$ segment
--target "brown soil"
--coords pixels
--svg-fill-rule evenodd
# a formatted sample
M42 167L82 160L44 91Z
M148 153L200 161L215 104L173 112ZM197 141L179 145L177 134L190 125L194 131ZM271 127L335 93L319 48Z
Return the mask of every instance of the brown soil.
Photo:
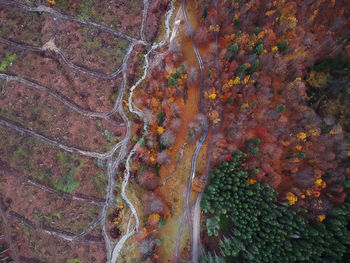
M142 18L143 0L110 2L106 0L92 1L80 0L71 1L65 0L61 0L55 1L55 4L51 4L44 0L26 1L28 0L16 0L16 2L20 2L30 6L35 6L44 5L62 13L82 19L92 21L123 33L135 38L140 38L140 29Z
M93 70L109 74L117 71L121 64L127 48L129 44L129 41L118 37L110 33L99 30L91 26L82 25L76 22L72 22L62 21L57 28L57 33L55 39L56 46L61 49L66 56L76 64L81 65Z
M74 192L76 194L91 197L102 201L105 197L105 191L107 180L105 173L105 169L97 167L96 159L78 156L61 151L56 148L46 145L40 141L36 140L31 137L25 136L3 127L0 131L1 167L5 168L7 167L16 171L22 175L27 176L31 179L50 187L54 186L54 182L56 182L66 174L72 173L75 181L79 182L79 185ZM77 167L77 162L79 163Z
M117 127L105 120L94 118L83 117L78 113L63 105L51 96L48 96L44 91L40 91L18 82L10 81L5 90L0 97L0 103L3 105L1 109L1 117L8 119L56 141L71 146L75 146L79 148L93 151L104 152L110 149L119 139L123 137L126 128L121 126ZM97 123L98 120L102 122L100 128ZM109 131L109 134L106 134L105 130Z
M54 26L52 17L51 17L46 14L33 13L25 12L23 10L13 7L4 5L0 5L0 36L16 42L24 43L29 44L35 46L40 46L49 40L54 31Z
M102 241L89 240L65 241L60 238L54 236L43 232L39 229L34 227L24 219L19 216L11 213L7 218L6 235L11 244L11 249L13 249L12 257L14 258L15 262L27 263L28 262L50 262L65 263L70 260L78 259L82 262L97 262L101 263L106 261L104 245Z
M19 215L27 220L36 227L40 227L43 229L53 230L59 232L63 231L69 234L79 234L85 230L89 225L98 219L99 215L99 207L88 202L77 201L71 200L66 197L62 197L54 193L46 191L42 191L40 187L32 185L20 174L12 170L2 167L0 173L1 180L0 185L1 197L6 209L8 213L12 212Z
M121 75L112 80L105 80L73 69L61 60L59 56L50 52L40 53L27 51L23 53L18 49L13 48L8 50L10 54L15 53L20 57L14 62L12 67L8 69L8 72L39 84L61 94L66 98L72 101L84 109L100 112L107 112L111 110L114 104L115 99L121 84ZM8 46L1 46L7 51Z
M142 19L143 0L119 2L112 3L106 0L101 1L93 1L91 6L92 10L92 14L93 20L97 22L106 26L122 32L128 35L136 38L140 38L140 30Z
M45 0L29 1L24 0L0 5L0 61L2 74L0 100L0 118L25 129L28 129L67 146L89 151L106 152L125 136L126 128L118 113L111 113L108 117L111 121L101 118L89 117L81 113L88 112L108 114L113 108L119 92L124 84L122 72L116 74L121 65L132 38L140 39L143 4L142 0L113 3L109 1L89 1L83 0L73 1L59 0L50 2ZM105 242L101 235L103 229L98 225L85 235L70 241L63 239L78 235L100 218L102 207L105 203L107 185L106 162L67 152L1 125L0 134L0 212L1 217L0 238L0 249L10 247L9 254L15 262L106 262ZM126 68L126 88L132 86L143 72L143 55L146 51L145 44L137 44L133 49ZM130 210L120 208L119 222L106 222L108 231L116 239L118 234L124 234L130 214ZM157 32L163 12L155 12L157 6L150 0L151 9L147 11L149 19L145 28L146 40L150 31ZM60 13L75 17L75 21L70 18L44 12L28 12L25 6L15 7L18 2L33 7L47 6ZM135 135L142 136L142 122L135 120L131 129L131 139ZM117 183L115 191L115 201L118 206L124 204L118 192L121 186ZM13 80L5 81L6 76L17 76L24 81L29 81L32 85ZM126 146L129 152L135 141ZM87 21L87 24L78 22L76 18ZM103 26L94 26L89 22L95 22ZM73 104L74 110L64 103ZM64 58L57 52L58 48L62 53ZM116 181L120 182L119 176L115 176ZM123 109L127 112L126 102Z

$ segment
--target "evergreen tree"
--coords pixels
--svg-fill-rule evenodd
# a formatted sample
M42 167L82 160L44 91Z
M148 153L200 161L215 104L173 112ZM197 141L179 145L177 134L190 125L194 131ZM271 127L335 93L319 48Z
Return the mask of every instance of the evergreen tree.
M310 262L343 262L343 256L347 253L350 242L350 233L347 228L350 217L350 202L348 201L333 210L322 223L309 221L301 215L306 211L295 206L285 207L276 202L277 192L268 185L249 180L249 173L245 168L244 160L247 154L237 151L233 156L232 161L223 163L209 174L210 184L206 189L201 203L201 207L208 217L207 222L208 235L212 238L222 238L218 241L220 252L220 257L210 253L201 259L201 262L252 262L256 263L263 262ZM259 144L258 139L252 139L249 143L253 145Z

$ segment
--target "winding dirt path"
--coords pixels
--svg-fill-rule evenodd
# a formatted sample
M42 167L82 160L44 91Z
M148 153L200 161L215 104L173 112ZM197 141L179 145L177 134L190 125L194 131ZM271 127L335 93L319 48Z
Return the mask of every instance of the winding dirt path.
M111 114L109 113L105 113L90 111L83 109L79 106L73 102L66 98L56 91L44 86L42 86L34 82L14 75L10 75L2 73L0 73L0 79L5 79L7 82L7 84L12 81L20 82L21 83L31 87L45 92L71 109L80 114L84 116L89 117L100 118L108 120L110 122L114 122L115 126L117 123L107 117Z
M144 122L144 130L143 139L147 134L147 121L142 111L135 106L132 101L134 91L146 77L149 66L149 56L151 52L161 47L166 44L169 38L170 34L170 27L169 22L174 10L174 5L171 0L171 7L166 16L165 22L166 30L166 34L163 40L157 44L153 44L149 51L144 55L144 71L142 77L132 86L130 90L130 94L128 99L130 112L131 112L139 116ZM126 162L126 171L125 171L121 194L123 199L128 205L131 210L133 218L135 219L135 225L131 231L129 228L130 224L129 223L127 231L114 247L112 254L112 258L111 262L116 262L119 256L121 250L124 244L130 237L136 233L139 227L139 219L135 208L128 198L125 192L126 187L130 176L130 160L136 150L137 144L136 144L128 156Z
M46 92L65 105L84 116L103 118L111 122L110 116L117 112L120 114L127 126L127 130L126 135L123 140L114 145L108 152L100 153L85 151L77 148L64 145L45 137L38 133L2 118L0 118L0 125L10 128L19 132L27 134L48 144L62 149L68 152L76 153L82 155L99 159L107 159L107 174L108 180L106 200L102 204L98 203L102 208L102 216L81 233L75 236L51 230L43 229L39 230L44 233L57 236L68 241L80 240L86 243L84 236L100 224L103 230L103 235L107 252L107 262L114 262L117 260L111 261L111 252L114 244L109 237L106 231L106 218L108 209L113 205L114 200L113 196L114 178L115 171L119 164L125 157L127 153L127 147L130 137L130 122L123 111L122 106L122 101L127 82L127 63L133 49L138 44L147 45L145 41L132 38L124 34L98 24L62 14L48 7L40 6L35 8L16 2L0 0L0 4L15 6L26 11L35 12L45 12L50 14L57 18L73 21L93 26L105 31L126 39L131 42L124 57L121 67L115 72L110 75L84 68L76 65L64 56L63 52L54 44L54 38L52 38L41 47L36 47L24 44L17 43L0 37L0 42L25 50L36 52L42 52L48 50L57 53L68 66L76 70L104 79L111 79L122 73L123 79L117 98L111 111L107 113L93 112L82 109L71 101L65 98L59 93L28 80L19 77L1 73L0 78L5 79L3 90L9 81L17 81ZM123 181L123 187L124 191L123 198L132 210L137 224L133 229L138 229L138 219L136 211L132 204L127 198L125 194L125 189L128 179ZM141 29L141 35L144 40L144 32L143 34L149 4L148 0L144 0L144 4L143 17ZM32 181L27 181L46 191L54 191L54 190ZM127 233L121 240L127 239L135 230L129 232L130 224L129 220ZM146 66L143 78L134 85L136 87L145 78L148 65ZM94 202L94 200L87 200L83 198L72 196L73 199L78 199L81 201L87 201ZM113 155L119 147L120 149L118 156L115 160ZM152 50L163 45L165 42L161 45L152 46ZM133 153L128 156L129 161ZM125 243L119 241L118 244Z
M192 213L193 222L192 243L192 262L198 262L199 258L199 249L200 229L200 225L201 209L200 205L203 195L202 191L197 197ZM221 73L219 63L220 63L218 58L219 54L218 42L219 40L219 33L215 32L216 55L215 56L215 66L218 76L220 90L221 88L221 79L220 75ZM207 158L206 174L206 179L208 179L208 175L211 164L211 160L210 155L211 157L213 146L214 140L212 137L209 143L209 148L207 152L208 160ZM221 122L215 126L211 132L215 134L219 131L221 126ZM218 2L219 1L215 0L214 4L217 12L218 15ZM216 14L216 24L218 24L218 18ZM222 119L222 111L220 111L220 119Z
M191 262L196 263L198 262L198 252L200 221L200 202L201 198L197 198L193 208L190 203L192 189L192 182L195 176L196 165L198 156L203 145L207 137L208 133L208 124L209 123L205 122L204 129L203 133L200 139L196 143L196 148L193 154L191 162L191 169L187 187L185 191L185 203L184 212L180 218L181 224L175 246L174 253L174 258L178 260L179 259L180 249L181 242L184 231L185 226L188 225L189 226L191 245ZM200 53L198 49L194 38L192 36L192 43L193 49L197 59L201 72L203 71L204 65ZM182 11L184 15L184 20L188 27L193 28L192 24L188 18L186 7L186 0L182 0ZM198 197L202 197L200 193Z
M102 207L104 204L105 199L101 199L88 196L82 194L76 195L78 194L71 194L58 190L55 189L42 183L38 180L31 178L28 177L18 172L0 165L0 172L6 172L6 174L14 177L20 179L20 181L33 186L37 187L46 192L56 194L57 196L61 196L69 200L82 202L89 203L89 204Z
M55 44L53 37L41 47L37 47L0 38L1 42L16 48L37 52L51 51L57 54L65 64L71 68L87 74L95 76L102 79L111 79L121 74L123 79L117 98L111 111L106 113L84 110L73 102L57 92L47 87L42 86L32 81L16 76L1 73L0 78L5 80L3 89L9 81L17 81L37 89L45 92L63 104L82 115L92 118L102 118L112 122L111 115L118 112L126 125L127 129L125 137L108 151L104 153L86 151L65 145L50 139L36 132L3 118L0 118L0 125L5 126L21 133L24 133L55 147L60 148L65 151L99 159L103 159L107 160L107 175L108 179L107 192L105 202L98 202L98 206L102 206L102 215L95 222L81 233L77 235L69 235L65 233L46 229L40 229L41 232L48 234L57 236L65 240L70 241L78 240L81 242L91 242L83 237L98 225L102 226L102 232L107 253L107 263L115 263L125 242L139 229L139 220L136 209L126 195L126 188L130 174L130 161L135 151L137 145L128 153L128 145L131 135L131 123L124 113L122 106L122 100L125 92L127 81L127 63L133 49L137 44L149 45L145 39L145 26L149 4L149 0L144 0L144 8L142 14L142 23L140 31L141 40L133 38L127 35L102 25L75 17L63 14L45 6L31 7L21 3L12 1L0 0L0 4L14 6L28 12L42 12L50 14L56 19L68 20L95 27L99 29L130 41L130 44L124 57L122 64L118 70L111 74L107 74L91 70L77 65L70 61L60 49ZM108 210L114 203L114 197L113 193L114 185L114 177L116 170L120 163L127 155L126 168L122 185L121 196L132 212L125 234L121 237L117 243L111 240L107 233L106 224L106 219ZM131 91L128 99L130 112L137 115L144 120L144 133L143 137L147 135L147 122L143 115L142 111L135 106L132 101L134 91L146 77L149 66L149 55L154 51L167 43L171 34L169 22L174 10L174 4L171 0L171 7L167 13L165 21L166 30L166 34L164 38L161 42L153 44L144 56L144 71L142 77L131 87ZM55 191L54 189L48 188L36 182L27 181L45 191ZM94 200L72 196L73 199L95 203ZM118 156L115 159L114 155L119 148Z
M114 72L110 74L107 74L102 72L98 72L90 69L86 67L81 66L74 63L67 58L63 51L56 46L54 42L54 37L52 38L41 47L38 47L22 43L19 43L0 37L0 42L15 48L24 50L28 50L32 52L34 52L41 53L45 51L50 51L58 55L62 60L62 61L70 67L74 69L83 73L87 74L103 79L113 79L119 75L121 73L122 69L122 65ZM137 43L142 43L139 41L137 41Z
M108 32L114 35L128 40L131 42L138 42L142 43L146 45L147 43L148 42L138 40L121 32L112 29L106 26L87 20L80 19L80 18L64 14L61 13L47 6L41 5L40 5L36 7L31 7L22 3L13 1L1 0L0 0L0 4L2 4L12 6L25 10L29 12L36 12L43 13L41 12L47 13L53 16L53 17L61 19L70 21L74 21L85 25L89 25L97 28L103 31Z
M5 126L12 129L17 131L31 136L48 144L62 149L68 152L74 153L85 156L100 159L106 159L112 156L114 153L119 147L127 142L127 139L125 138L112 147L110 150L104 153L100 153L87 151L83 150L73 147L67 146L56 141L50 139L40 134L29 129L23 127L13 122L0 117L0 125Z
M192 36L193 51L194 49L195 54L199 64L201 72L204 68L204 65L199 51L197 47L195 39ZM188 27L192 28L194 30L192 25L188 18L188 16L186 8L186 0L182 0L182 11L184 15L185 23L186 23Z

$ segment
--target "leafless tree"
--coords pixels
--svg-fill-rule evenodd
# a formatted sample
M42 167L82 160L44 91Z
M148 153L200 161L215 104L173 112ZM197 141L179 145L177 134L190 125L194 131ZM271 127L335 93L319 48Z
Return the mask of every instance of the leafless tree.
M153 238L147 238L139 243L139 250L141 254L142 252L144 260L145 259L148 258L154 254L155 253L156 245L156 244Z
M189 84L193 84L197 81L198 77L198 71L195 67L191 67L189 70L188 74L187 83Z
M151 149L151 148L155 147L156 143L156 140L154 136L150 135L148 135L146 139L146 142L147 148Z
M305 169L298 171L298 172L295 177L295 182L296 182L298 186L303 187L309 187L313 185L314 184L313 171L311 167L306 167Z
M181 126L181 119L177 118L175 118L171 120L170 125L170 129L174 131L178 131L178 130Z
M164 132L160 137L160 142L163 146L167 147L171 147L174 143L176 138L175 134L172 131L168 130Z
M164 150L158 154L157 157L157 163L162 164L169 164L170 162L170 158L167 150Z
M175 39L171 41L169 45L169 51L172 55L173 53L174 58L174 62L178 61L178 59L180 59L183 55L181 47L176 39Z
M195 35L195 39L198 44L204 44L208 43L210 37L208 33L208 30L203 26L201 26L198 30Z
M147 214L160 213L163 211L164 205L162 200L159 196L152 192L147 192L143 197L144 203L144 207Z

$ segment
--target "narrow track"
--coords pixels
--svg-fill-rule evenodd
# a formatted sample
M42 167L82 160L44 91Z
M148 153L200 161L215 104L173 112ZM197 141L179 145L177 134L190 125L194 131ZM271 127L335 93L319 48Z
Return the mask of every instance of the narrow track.
M6 174L16 178L20 180L22 182L36 187L46 192L51 193L69 200L87 203L97 206L102 207L104 204L104 200L103 200L96 198L83 195L76 195L57 190L49 186L47 186L35 179L30 178L18 172L6 167L2 166L1 165L0 170L1 172L5 172Z
M147 13L149 6L149 0L143 0L144 4L144 6L142 16L142 21L140 33L141 40L146 42L145 34L144 29L145 31L145 25L147 17Z
M83 73L87 74L103 79L113 79L117 77L121 72L122 70L122 66L114 72L110 74L107 74L102 72L98 72L83 66L78 65L68 59L62 50L56 46L54 42L54 38L52 38L46 43L41 47L38 47L22 43L20 43L0 37L0 42L7 45L18 49L25 50L38 53L42 53L46 51L50 51L58 55L59 58L66 64L70 67L74 69Z
M207 137L208 133L208 124L206 121L204 125L204 130L202 135L200 139L196 143L196 148L193 154L191 162L191 169L189 178L187 186L185 193L185 203L184 212L181 219L182 222L178 236L175 246L174 253L174 257L177 261L179 259L181 239L184 231L185 225L189 226L191 245L191 262L196 263L198 262L198 255L199 233L200 211L200 206L197 198L193 211L190 202L192 190L192 182L195 176L196 165L198 156L203 145ZM192 43L194 52L196 56L201 72L203 71L204 65L201 56L199 52L194 38L192 38ZM186 0L182 0L182 11L184 15L185 22L189 27L194 28L188 18L186 7Z
M108 32L119 37L129 40L131 42L135 42L139 41L140 43L147 44L146 42L138 40L121 32L112 29L108 27L88 20L84 20L77 17L63 14L47 6L41 5L34 7L29 6L18 2L12 1L0 0L0 4L2 4L10 6L14 6L21 9L25 10L29 12L47 13L57 18L70 21L74 21L85 25L89 25L97 28L103 31Z
M46 87L38 84L32 81L14 75L10 75L2 73L0 73L0 79L5 79L7 80L7 84L12 81L15 81L26 85L41 91L45 92L71 109L80 114L84 116L98 118L107 119L109 113L94 112L83 109L79 106L73 102L66 98L56 91ZM113 123L116 125L116 122ZM111 120L107 120L110 121L111 123Z
M204 68L204 65L199 51L197 47L195 39L192 36L192 41L193 49L194 51L200 67L201 72ZM187 12L186 7L186 0L182 0L182 10L184 15L185 23L192 28L194 28L193 27L190 21L189 21Z
M116 262L120 254L120 252L125 242L133 235L138 231L139 225L139 220L136 209L128 198L125 191L127 186L130 174L130 160L133 154L135 153L137 145L135 145L128 156L126 162L126 170L125 172L121 190L121 194L123 199L129 207L135 220L135 225L131 231L130 231L128 226L127 231L118 242L115 246L112 252L112 257L111 261L112 263ZM132 86L130 90L130 94L128 99L129 105L129 111L139 116L144 122L144 132L143 139L147 133L147 122L144 117L143 112L134 105L132 101L134 91L141 83L146 77L149 66L149 56L151 52L161 47L166 44L169 38L170 34L170 27L169 22L174 10L174 5L171 0L171 7L166 16L165 22L166 30L166 34L164 38L161 42L157 44L153 44L148 52L144 56L145 63L144 64L144 71L142 77Z
M123 80L116 100L112 110L106 113L95 112L84 110L74 103L60 94L50 89L20 77L6 74L0 74L0 78L4 79L4 85L11 81L17 81L37 89L44 91L62 103L83 116L101 118L111 121L110 117L115 113L119 113L125 123L127 128L126 135L123 140L114 145L110 150L104 153L91 152L68 146L59 143L29 129L5 119L0 118L0 125L5 126L14 130L31 136L53 146L60 148L65 151L99 159L103 159L107 160L107 173L108 181L106 199L102 206L102 210L101 217L81 233L77 235L71 235L46 229L40 229L41 232L59 237L68 241L91 242L82 238L99 224L102 226L102 232L107 253L107 263L115 263L126 240L134 234L135 234L139 227L139 220L136 209L127 196L125 192L130 174L130 162L131 158L135 152L136 146L128 153L128 145L131 135L131 122L126 116L123 110L122 101L125 92L127 81L127 63L133 49L137 44L149 45L145 39L145 26L149 4L149 0L144 0L144 8L142 14L142 23L140 31L141 40L136 39L117 31L96 23L60 13L46 6L31 7L17 2L0 0L0 4L14 6L23 10L31 12L47 13L56 18L69 21L74 21L83 24L92 26L109 33L128 40L130 44L120 67L116 72L109 74L98 72L79 66L70 61L59 48L55 45L53 37L41 47L37 47L15 42L0 37L0 42L25 50L36 52L54 51L61 58L61 62L63 62L71 68L90 75L103 79L112 79L122 73ZM122 186L121 195L124 201L129 207L131 211L131 215L125 235L116 243L110 239L107 233L106 224L107 211L114 203L114 197L113 193L115 172L121 161L125 159L127 154L126 169ZM171 0L171 7L167 13L165 21L166 29L166 34L163 40L159 43L154 43L144 56L144 71L142 77L133 85L128 99L130 112L137 115L144 120L144 137L147 133L147 123L141 110L136 107L132 102L133 92L146 77L149 66L149 55L154 51L167 43L171 32L169 22L174 10L174 5ZM28 182L39 187L45 191L53 191L35 182ZM75 197L71 198L83 201L90 201L83 198ZM116 159L114 156L115 152L119 149Z
M73 147L67 146L56 141L50 139L38 133L26 128L22 127L18 124L14 123L11 121L4 119L0 117L0 125L5 126L12 129L17 131L31 136L48 144L62 149L68 152L74 153L85 156L100 159L106 159L112 156L117 149L127 141L127 139L125 138L112 147L110 150L104 153L100 153L87 151L83 150Z

